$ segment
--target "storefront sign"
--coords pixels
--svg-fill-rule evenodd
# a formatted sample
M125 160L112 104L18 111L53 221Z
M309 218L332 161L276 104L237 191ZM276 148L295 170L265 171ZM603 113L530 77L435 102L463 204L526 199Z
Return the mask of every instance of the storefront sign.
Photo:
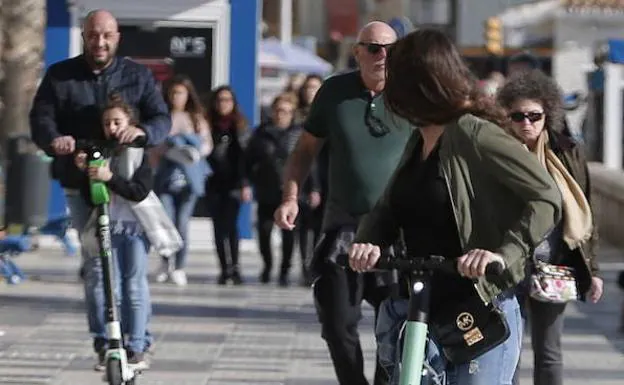
M205 37L201 36L173 36L170 40L170 52L172 57L204 57L206 52L206 44Z

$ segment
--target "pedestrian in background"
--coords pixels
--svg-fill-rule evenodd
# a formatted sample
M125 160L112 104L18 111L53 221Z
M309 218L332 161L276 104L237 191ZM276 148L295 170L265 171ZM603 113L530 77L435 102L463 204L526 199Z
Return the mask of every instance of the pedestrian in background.
M271 243L271 236L274 225L273 214L281 202L283 174L287 159L302 132L301 125L296 121L295 116L298 100L294 93L282 93L276 97L272 104L272 112L270 120L260 125L254 132L248 145L246 157L249 178L253 185L257 207L257 223L259 247L264 261L264 268L260 276L260 282L265 283L270 282L273 263L273 253ZM290 284L289 276L297 233L302 234L299 230L295 232L281 229L281 241L282 258L279 273L279 284L284 287ZM320 197L317 177L312 177L313 181L307 185L311 190L302 189L299 200L314 207L318 206ZM299 239L300 246L305 246ZM316 174L314 169L311 174Z
M556 182L563 200L563 217L550 232L544 241L537 246L529 261L526 282L520 286L519 298L530 328L534 360L533 385L563 385L563 356L561 343L567 302L587 298L595 304L602 296L603 282L599 275L596 250L598 237L591 202L590 178L583 148L571 137L562 133L563 129L564 114L562 93L554 80L539 70L534 70L515 73L498 93L498 100L505 109L510 120L508 128L539 160ZM567 271L569 286L556 284L563 282L548 278L547 271ZM559 286L566 291L555 291ZM545 290L541 286L550 282Z
M242 284L243 280L239 264L239 239L237 223L241 202L249 202L252 198L252 191L248 180L245 174L245 148L249 135L248 123L241 111L233 90L230 86L221 86L213 91L208 102L207 113L208 120L212 133L214 148L208 159L213 172L208 181L208 196L212 213L215 243L221 271L217 281L218 285L224 285L230 280L236 285Z
M307 200L302 200L300 205L301 213L298 220L299 245L302 261L302 274L300 282L302 286L309 286L313 283L307 265L313 256L314 248L320 239L323 214L327 197L329 160L328 155L328 143L320 150L313 164L311 175L304 184L303 189L307 191L316 191L321 195L317 198L311 195ZM321 75L311 74L306 77L299 91L299 103L296 113L296 119L300 124L304 123L309 114L311 106L323 82ZM316 181L318 182L317 188L310 185Z
M189 77L185 75L177 75L164 84L163 93L171 114L172 127L165 144L153 150L157 158L155 161L157 169L155 179L155 190L184 242L183 248L178 251L172 259L162 256L160 267L156 274L156 281L162 283L169 279L178 286L185 286L188 279L184 270L187 261L189 224L198 198L204 195L207 177L210 170L206 158L212 152L213 144L209 126L205 117L204 109Z

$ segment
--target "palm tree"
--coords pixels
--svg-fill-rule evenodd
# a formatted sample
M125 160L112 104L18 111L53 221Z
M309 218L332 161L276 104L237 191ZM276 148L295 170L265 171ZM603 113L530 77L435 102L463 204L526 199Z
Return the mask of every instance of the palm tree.
M3 107L0 118L0 140L4 145L9 137L17 134L21 135L29 133L28 115L34 94L38 85L43 65L43 57L45 42L46 8L46 0L0 0L0 22L2 27L0 37L0 60L3 76L0 85L0 95Z

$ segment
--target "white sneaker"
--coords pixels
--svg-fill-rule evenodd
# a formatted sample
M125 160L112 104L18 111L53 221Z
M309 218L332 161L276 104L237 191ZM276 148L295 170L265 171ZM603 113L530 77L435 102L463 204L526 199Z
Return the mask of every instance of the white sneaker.
M169 278L170 267L169 266L169 261L163 261L160 266L156 273L155 277L155 281L158 283L162 283L166 282Z
M187 277L184 271L182 270L174 270L171 274L171 280L178 286L186 286L187 284Z

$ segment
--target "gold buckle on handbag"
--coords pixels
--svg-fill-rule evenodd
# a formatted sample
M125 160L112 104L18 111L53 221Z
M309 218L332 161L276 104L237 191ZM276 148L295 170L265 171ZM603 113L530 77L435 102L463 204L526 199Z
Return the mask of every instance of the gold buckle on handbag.
M475 327L475 328L469 331L463 335L463 337L467 345L468 346L472 346L485 338L478 327Z

